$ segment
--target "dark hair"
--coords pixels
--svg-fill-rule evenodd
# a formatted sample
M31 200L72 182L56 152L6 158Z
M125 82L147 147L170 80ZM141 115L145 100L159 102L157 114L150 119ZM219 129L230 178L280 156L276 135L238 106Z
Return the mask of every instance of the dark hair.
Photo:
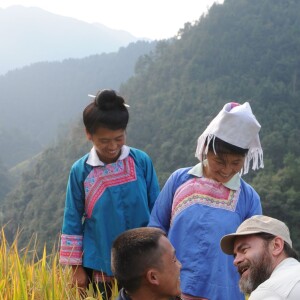
M122 129L126 129L128 122L129 118L129 114L125 104L124 98L116 94L117 93L113 90L104 89L106 90L99 91L96 95L94 102L90 103L83 111L83 121L87 131L91 134L94 134L99 127L107 128L113 130Z
M115 239L112 246L112 271L117 280L119 285L123 287L130 293L135 292L140 287L143 276L148 269L154 267L160 269L161 265L161 260L162 250L159 246L159 239L166 234L161 229L149 227L143 227L139 228L133 229L124 232Z
M284 241L284 253L285 253L287 257L295 258L297 261L299 258L299 256L296 250L293 249L289 244ZM267 244L277 236L268 233L262 232L263 233L258 233L254 235L257 236L263 239Z
M228 154L233 154L245 156L248 152L248 149L241 148L233 145L224 141L217 137L210 139L210 141L208 147L208 151L211 151L219 156L225 155Z

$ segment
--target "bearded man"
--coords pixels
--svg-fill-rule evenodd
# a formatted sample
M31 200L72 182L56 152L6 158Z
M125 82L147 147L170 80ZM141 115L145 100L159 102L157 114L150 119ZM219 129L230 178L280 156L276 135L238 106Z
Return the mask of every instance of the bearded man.
M285 223L273 218L267 216L257 215L246 220L240 225L235 233L230 234L223 236L220 243L223 252L234 256L234 263L241 277L239 282L240 290L246 294L250 294L249 300L280 300L284 299L293 300L300 300L300 265L297 252L292 247L292 243L289 230Z

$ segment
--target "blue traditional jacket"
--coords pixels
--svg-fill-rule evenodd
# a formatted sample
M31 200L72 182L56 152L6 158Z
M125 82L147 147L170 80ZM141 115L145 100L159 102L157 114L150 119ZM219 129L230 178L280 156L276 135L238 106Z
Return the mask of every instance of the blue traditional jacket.
M222 236L236 231L237 227L246 219L253 215L262 214L260 199L256 191L237 174L228 182L224 184L203 177L202 164L200 163L194 167L184 168L175 171L169 178L158 197L153 209L148 226L158 227L164 230L176 250L176 255L182 265L181 274L181 289L184 294L216 300L235 300L244 299L244 295L238 289L239 274L233 264L233 257L223 253L219 244Z
M114 240L119 234L128 229L147 226L152 208L159 192L159 186L156 174L151 160L147 154L140 150L123 146L120 158L115 163L107 164L100 162L95 165L96 158L95 149L74 163L71 169L68 182L61 240L60 263L72 265L82 265L91 269L104 272L108 275L112 275L111 268L111 247Z

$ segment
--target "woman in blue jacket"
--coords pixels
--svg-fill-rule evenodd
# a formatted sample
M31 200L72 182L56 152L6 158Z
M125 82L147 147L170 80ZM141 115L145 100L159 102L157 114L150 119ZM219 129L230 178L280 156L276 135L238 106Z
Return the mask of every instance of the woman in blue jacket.
M162 228L167 234L176 251L176 254L182 265L181 274L182 299L237 300L245 298L239 290L238 284L239 276L233 266L232 257L224 254L220 249L219 242L222 236L235 231L242 222L253 215L261 214L262 210L259 196L252 187L243 180L240 175L248 172L250 162L253 161L253 170L263 166L263 155L258 134L261 127L252 112L250 106L247 102L242 105L235 103L227 103L198 139L196 155L200 163L193 167L183 168L176 171L169 177L156 202L150 218L149 226Z
M111 247L113 240L123 231L133 228L147 226L152 208L159 192L159 186L156 174L150 157L144 152L126 145L126 129L129 119L128 106L122 97L112 90L104 90L98 92L93 102L86 107L83 112L83 121L85 126L87 139L92 142L93 146L90 152L75 162L71 168L67 188L63 224L61 238L60 263L73 266L73 283L84 289L90 282L97 283L101 291L110 296L110 283L113 278L110 265Z

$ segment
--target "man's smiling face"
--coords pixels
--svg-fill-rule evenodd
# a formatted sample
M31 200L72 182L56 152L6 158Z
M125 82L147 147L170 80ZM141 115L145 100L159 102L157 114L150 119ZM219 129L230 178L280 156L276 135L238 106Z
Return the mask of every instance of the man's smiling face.
M257 288L261 283L265 281L271 276L273 269L272 256L269 248L268 243L261 238L257 236L253 235L247 235L245 236L240 236L236 237L234 244L234 263L241 277L239 284L240 288L243 293L249 294Z

